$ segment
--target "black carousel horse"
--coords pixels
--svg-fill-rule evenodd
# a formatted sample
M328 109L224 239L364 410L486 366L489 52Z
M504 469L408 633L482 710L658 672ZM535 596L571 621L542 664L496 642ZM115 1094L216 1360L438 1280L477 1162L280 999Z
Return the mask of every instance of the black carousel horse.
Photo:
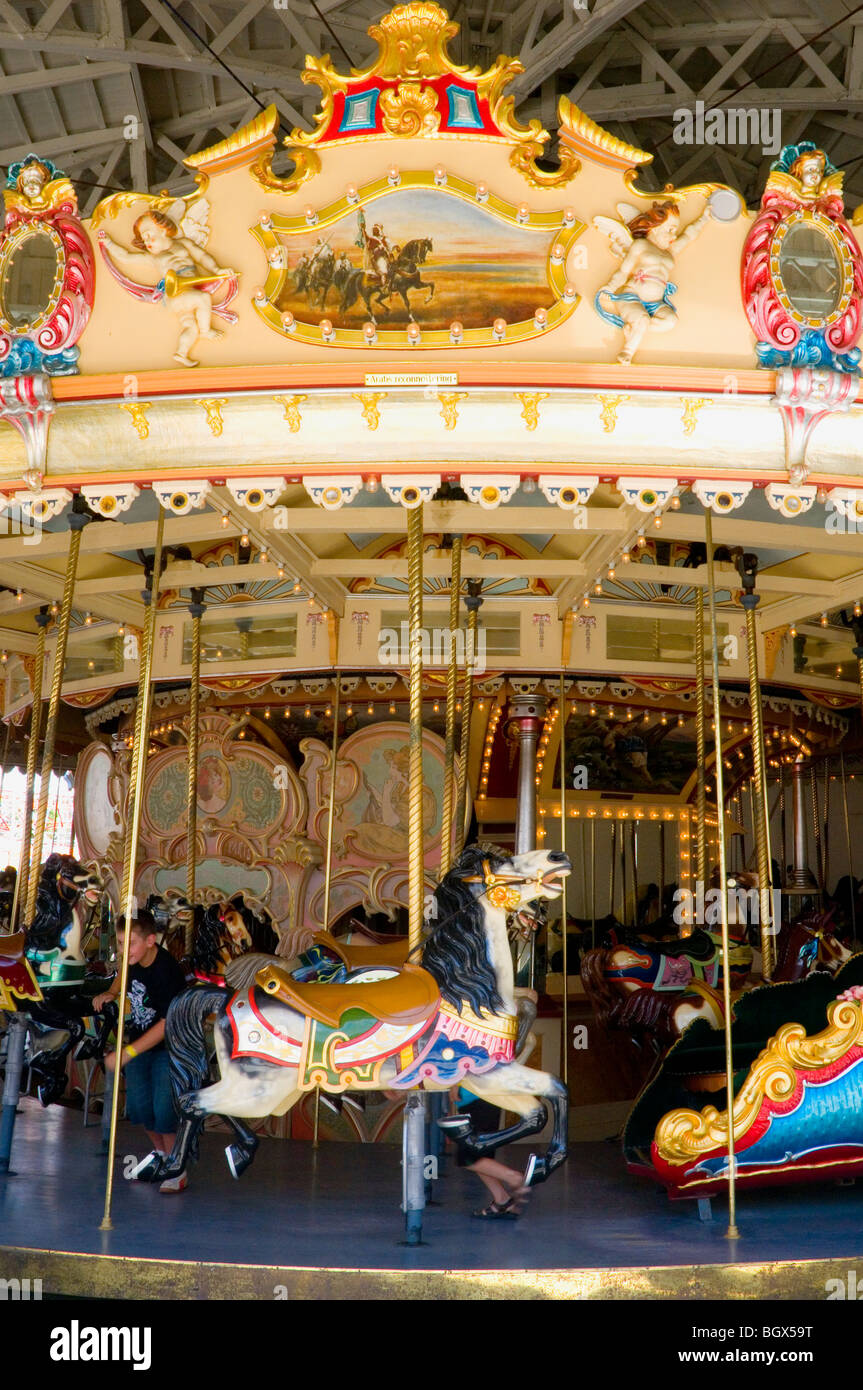
M92 999L105 988L104 975L90 972L84 950L88 929L102 897L101 879L86 870L72 855L53 853L40 871L34 919L26 930L0 939L0 958L18 962L19 971L25 963L39 987L28 996L15 996L16 1012L27 1014L30 1043L29 1065L37 1083L37 1093L44 1106L59 1099L66 1088L66 1061L73 1052L79 1061L102 1057L117 1019L116 1007L105 1010L98 1016L96 1038L86 1038L84 1019L93 1015ZM41 999L32 996L41 992Z
M228 990L206 986L183 991L169 1006L165 1036L181 1121L171 1156L149 1155L135 1172L143 1180L158 1181L181 1174L194 1154L206 1115L215 1114L226 1120L237 1138L226 1150L230 1170L236 1178L251 1164L258 1142L246 1120L286 1112L316 1085L326 1092L426 1089L445 1093L456 1083L519 1117L505 1131L476 1134L467 1116L448 1116L441 1124L460 1138L477 1157L497 1145L540 1133L551 1106L555 1129L545 1156L531 1155L529 1182L543 1182L567 1155L567 1090L557 1077L522 1064L529 1043L520 1039L512 960L507 938L507 919L536 899L560 897L571 862L559 851L539 850L519 855L500 855L476 844L466 849L435 891L420 966L407 962L402 969L368 966L350 970L344 983L299 982L274 958L252 953L228 966ZM207 1024L213 1013L217 1081L211 1079Z

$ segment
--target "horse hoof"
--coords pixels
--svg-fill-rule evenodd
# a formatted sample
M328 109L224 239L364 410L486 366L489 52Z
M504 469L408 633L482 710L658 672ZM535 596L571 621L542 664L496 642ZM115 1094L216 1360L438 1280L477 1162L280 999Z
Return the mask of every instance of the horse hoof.
M472 1122L469 1116L456 1114L442 1117L437 1120L438 1127L444 1130L449 1137L456 1139L462 1138L470 1132L472 1127Z
M233 1144L225 1147L225 1153L230 1173L234 1179L239 1179L252 1162L254 1154L238 1145Z
M164 1165L163 1155L152 1151L127 1174L127 1179L131 1181L154 1182L161 1182L165 1176L163 1171Z

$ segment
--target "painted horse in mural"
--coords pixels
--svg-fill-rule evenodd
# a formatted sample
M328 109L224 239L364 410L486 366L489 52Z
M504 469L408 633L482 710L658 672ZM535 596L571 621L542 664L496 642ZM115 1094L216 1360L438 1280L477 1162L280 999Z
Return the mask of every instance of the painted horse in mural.
M97 1038L85 1038L84 1019L92 1014L91 999L104 987L104 977L93 975L88 979L88 964L84 951L88 929L102 897L103 883L69 854L51 854L42 869L38 885L34 920L27 930L0 938L0 1007L27 1015L30 1047L29 1066L37 1081L38 1095L44 1106L59 1099L66 1087L66 1061L73 1052L81 1060L102 1056L116 1019L116 1009L100 1016Z
M333 1095L350 1090L449 1090L455 1083L520 1118L503 1132L475 1134L466 1116L450 1116L440 1123L469 1145L476 1158L497 1145L539 1133L547 1121L546 1100L553 1110L553 1134L545 1155L530 1157L530 1181L543 1182L567 1157L567 1088L554 1076L522 1065L531 1037L520 1040L512 960L507 935L507 918L535 899L558 899L572 866L563 852L540 850L510 857L485 846L470 846L438 885L427 915L421 966L409 961L401 968L367 964L349 970L344 983L301 982L293 978L282 961L252 954L230 966L234 994L207 985L183 992L169 1007L165 1033L181 1120L171 1156L149 1155L136 1171L139 1178L155 1182L184 1172L207 1115L217 1114L230 1124L236 1140L225 1149L230 1170L237 1178L251 1163L258 1141L244 1120L285 1113L315 1086ZM210 1084L206 1024L213 1014L218 1080Z
M396 295L401 297L410 321L415 321L409 298L409 290L428 290L426 304L434 295L434 282L422 280L419 267L425 263L434 247L431 238L419 238L408 241L390 260L383 283L380 276L358 268L344 282L339 312L343 314L361 297L365 303L371 322L376 323L375 300L379 311L388 316L391 311L388 301Z

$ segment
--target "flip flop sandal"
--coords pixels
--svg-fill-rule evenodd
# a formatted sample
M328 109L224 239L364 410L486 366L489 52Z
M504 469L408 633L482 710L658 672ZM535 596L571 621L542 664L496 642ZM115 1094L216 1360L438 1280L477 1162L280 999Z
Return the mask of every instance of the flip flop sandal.
M515 1211L509 1210L510 1202L500 1205L492 1201L487 1208L477 1210L472 1213L472 1217L478 1219L516 1219L517 1215Z

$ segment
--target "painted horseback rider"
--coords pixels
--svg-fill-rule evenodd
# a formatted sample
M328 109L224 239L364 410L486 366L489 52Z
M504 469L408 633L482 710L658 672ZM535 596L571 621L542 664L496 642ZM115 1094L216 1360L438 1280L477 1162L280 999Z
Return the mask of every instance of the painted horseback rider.
M358 232L357 245L363 247L364 253L363 268L369 278L377 279L382 289L386 286L390 277L395 258L381 224L374 223L370 234L367 230L364 214L360 211L358 215Z

